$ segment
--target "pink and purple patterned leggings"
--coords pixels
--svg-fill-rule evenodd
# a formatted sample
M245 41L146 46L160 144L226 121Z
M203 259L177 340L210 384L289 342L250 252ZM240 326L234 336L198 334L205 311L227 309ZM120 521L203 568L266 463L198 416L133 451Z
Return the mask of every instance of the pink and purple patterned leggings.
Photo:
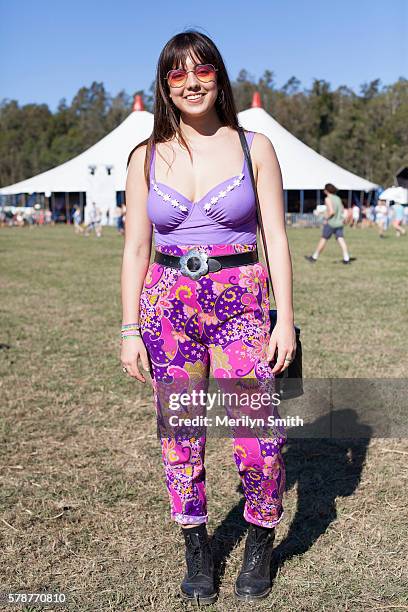
M269 304L267 271L264 265L259 263L209 273L196 281L182 275L180 271L153 262L148 269L140 300L140 323L143 340L149 356L153 385L193 377L208 378L209 370L216 379L246 378L273 383L274 376L266 357L269 340ZM248 522L267 527L273 527L281 520L283 513L282 498L285 487L285 468L281 452L287 438L282 427L276 428L266 437L233 437L233 455L241 481L245 498L244 517ZM204 460L206 435L181 439L161 436L162 457L171 508L171 518L180 524L208 523ZM155 250L180 256L195 246L209 255L223 255L256 249L256 245L231 244L227 245L187 245L157 246ZM158 396L154 393L157 413ZM274 417L279 416L275 408Z

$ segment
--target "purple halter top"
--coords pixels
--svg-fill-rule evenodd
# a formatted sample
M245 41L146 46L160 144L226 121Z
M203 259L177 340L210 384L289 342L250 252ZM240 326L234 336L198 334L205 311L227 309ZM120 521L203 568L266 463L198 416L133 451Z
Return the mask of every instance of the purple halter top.
M154 227L155 244L160 246L171 245L226 244L255 244L257 224L256 211L256 201L246 160L244 160L241 174L232 177L215 186L200 201L194 203L174 189L162 183L157 183L155 179L155 158L156 148L153 144L150 166L150 187L147 202L147 209L148 215ZM250 148L255 132L245 133Z

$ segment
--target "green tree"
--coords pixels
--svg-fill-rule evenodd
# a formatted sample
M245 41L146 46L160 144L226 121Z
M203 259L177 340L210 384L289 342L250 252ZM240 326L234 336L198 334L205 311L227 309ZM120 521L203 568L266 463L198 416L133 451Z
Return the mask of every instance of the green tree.
M315 79L310 90L302 88L300 81L293 75L280 90L276 88L274 71L266 69L258 80L243 68L231 85L238 111L250 108L254 91L259 91L264 109L295 136L340 166L385 186L391 183L396 170L408 162L408 80L401 77L392 85L382 86L379 78L362 84L358 94L344 84L333 91L328 81ZM69 105L64 97L53 114L46 104L28 104L20 107L16 100L3 99L0 103L0 185L6 185L28 178L71 159L91 146L119 125L131 112L134 97L122 90L114 96L109 95L102 83L94 81L90 87L81 87ZM138 90L144 100L146 111L154 111L154 81L148 91Z

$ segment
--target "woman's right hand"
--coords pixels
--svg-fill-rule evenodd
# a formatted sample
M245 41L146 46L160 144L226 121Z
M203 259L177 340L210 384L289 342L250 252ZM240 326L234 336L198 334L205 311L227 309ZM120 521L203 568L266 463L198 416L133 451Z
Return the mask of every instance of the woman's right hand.
M120 357L122 364L122 366L126 368L129 375L144 383L147 381L140 371L138 365L139 356L144 370L150 373L148 358L146 348L142 339L140 336L135 336L128 338L122 340L121 353Z

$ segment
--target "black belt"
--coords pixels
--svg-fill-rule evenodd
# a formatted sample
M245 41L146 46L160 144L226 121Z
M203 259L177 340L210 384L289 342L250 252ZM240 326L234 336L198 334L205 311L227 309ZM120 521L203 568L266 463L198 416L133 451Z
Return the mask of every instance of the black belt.
M164 266L182 270L182 274L196 280L209 272L216 272L222 269L243 266L253 264L258 262L258 254L256 250L228 255L216 256L209 256L204 252L194 249L192 249L182 256L176 256L163 253L156 251L154 261Z

